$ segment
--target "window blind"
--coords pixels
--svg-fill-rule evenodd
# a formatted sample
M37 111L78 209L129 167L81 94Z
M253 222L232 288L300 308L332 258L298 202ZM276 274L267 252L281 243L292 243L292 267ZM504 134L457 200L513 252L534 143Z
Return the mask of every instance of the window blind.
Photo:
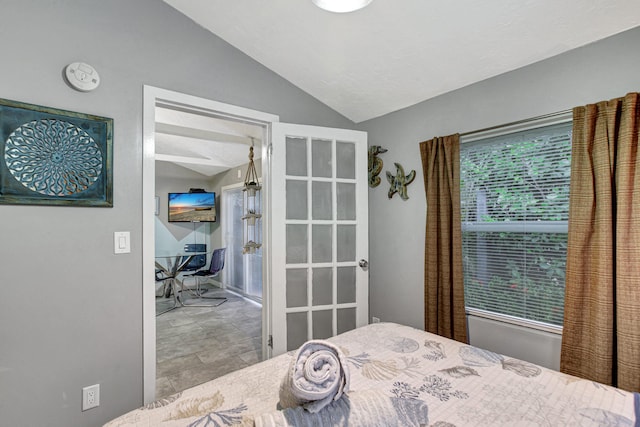
M563 321L567 230L571 152L571 121L516 131L495 135L461 144L461 202L463 261L466 306L469 311L477 310L480 315L492 314L536 326L540 324L561 326Z

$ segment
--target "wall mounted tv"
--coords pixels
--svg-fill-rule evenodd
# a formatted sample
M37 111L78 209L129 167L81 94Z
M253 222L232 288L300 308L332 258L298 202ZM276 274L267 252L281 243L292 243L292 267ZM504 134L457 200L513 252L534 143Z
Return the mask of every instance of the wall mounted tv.
M168 193L168 222L216 222L216 200L215 193L211 192L192 192L188 193Z

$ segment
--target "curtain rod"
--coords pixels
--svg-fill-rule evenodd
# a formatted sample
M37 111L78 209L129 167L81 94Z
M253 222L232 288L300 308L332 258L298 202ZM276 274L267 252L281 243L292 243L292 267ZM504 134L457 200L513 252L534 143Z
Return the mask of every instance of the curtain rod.
M535 117L512 122L506 124L498 125L482 129L460 133L460 137L463 137L491 131L498 129L526 124L530 122L537 121L544 121L552 119L571 114L573 110L571 109L561 111Z

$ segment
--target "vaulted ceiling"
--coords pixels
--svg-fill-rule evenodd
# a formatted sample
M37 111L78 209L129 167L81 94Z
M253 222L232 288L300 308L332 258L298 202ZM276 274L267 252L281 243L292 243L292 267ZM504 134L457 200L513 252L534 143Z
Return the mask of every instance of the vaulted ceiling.
M356 12L339 14L321 10L309 0L163 0L170 5L249 56L356 123L380 116L436 96L544 59L640 25L640 0L373 0L369 6Z
M336 14L319 9L309 0L163 0L168 4L257 61L356 123L378 117L439 95L565 52L640 25L640 0L375 0L366 8L352 13ZM207 177L247 162L247 149L251 137L262 139L259 128L159 109L156 138L157 160L174 163Z

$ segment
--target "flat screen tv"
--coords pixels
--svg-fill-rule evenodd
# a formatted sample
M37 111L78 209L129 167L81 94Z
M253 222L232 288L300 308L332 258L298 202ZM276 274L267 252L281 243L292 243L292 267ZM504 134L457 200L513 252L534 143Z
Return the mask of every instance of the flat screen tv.
M168 193L168 222L216 222L216 201L215 193L211 192L192 192L188 193Z

